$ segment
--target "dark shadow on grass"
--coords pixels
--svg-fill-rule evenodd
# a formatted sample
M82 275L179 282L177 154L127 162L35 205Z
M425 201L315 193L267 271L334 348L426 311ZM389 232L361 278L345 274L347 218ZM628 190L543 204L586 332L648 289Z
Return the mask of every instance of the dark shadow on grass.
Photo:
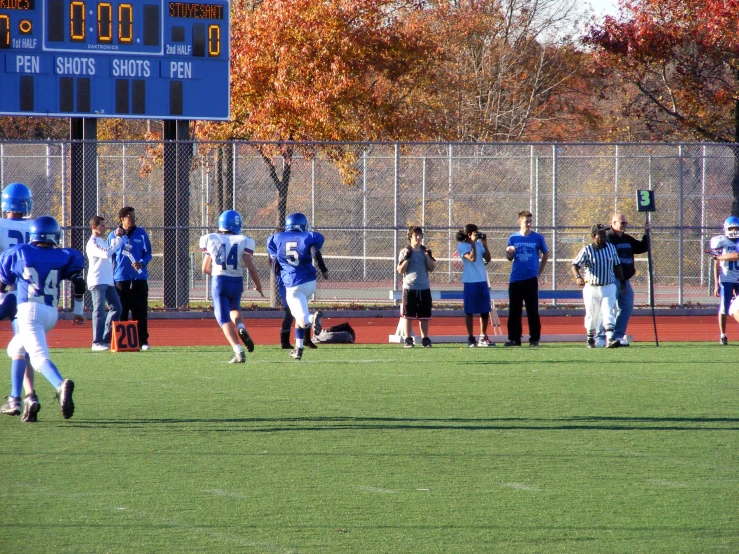
M395 418L348 417L245 418L157 418L75 421L72 426L86 428L128 428L145 429L149 426L153 431L160 427L193 426L202 426L202 431L255 432L369 430L460 430L464 431L519 430L584 430L609 431L739 431L739 418L638 417L596 416L573 416L565 418ZM232 424L233 428L221 429L212 427Z

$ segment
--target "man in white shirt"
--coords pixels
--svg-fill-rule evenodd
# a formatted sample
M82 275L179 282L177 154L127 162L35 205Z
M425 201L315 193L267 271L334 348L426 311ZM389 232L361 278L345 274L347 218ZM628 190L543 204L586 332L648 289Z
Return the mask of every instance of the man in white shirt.
M116 237L109 246L105 238L106 228L103 217L96 215L91 218L90 223L92 234L86 245L86 252L89 264L87 276L87 286L91 293L93 304L92 320L93 336L92 351L105 351L110 349L112 330L112 323L120 320L122 309L121 303L114 282L114 276L112 262L112 256L127 244L128 240L123 229L119 227L116 231ZM105 312L106 304L108 308L107 318Z

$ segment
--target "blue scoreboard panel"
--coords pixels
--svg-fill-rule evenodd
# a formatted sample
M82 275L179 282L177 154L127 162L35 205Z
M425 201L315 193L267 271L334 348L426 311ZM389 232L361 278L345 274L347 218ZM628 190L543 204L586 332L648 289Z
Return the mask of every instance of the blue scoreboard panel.
M0 0L0 115L39 116L228 120L230 104L230 23L229 0L209 0L202 2L159 0Z

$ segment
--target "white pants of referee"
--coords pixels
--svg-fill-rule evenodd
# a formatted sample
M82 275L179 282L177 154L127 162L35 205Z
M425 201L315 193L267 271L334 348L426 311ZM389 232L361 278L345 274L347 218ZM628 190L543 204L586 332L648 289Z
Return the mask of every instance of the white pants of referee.
M585 314L584 325L589 336L594 335L600 319L605 328L608 339L612 338L615 322L615 318L617 295L617 289L616 284L612 284L601 286L586 284L583 290L583 296L585 308Z

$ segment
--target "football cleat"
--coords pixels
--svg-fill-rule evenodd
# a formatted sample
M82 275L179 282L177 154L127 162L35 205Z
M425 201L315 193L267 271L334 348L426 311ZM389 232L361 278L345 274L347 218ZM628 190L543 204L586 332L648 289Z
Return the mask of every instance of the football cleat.
M250 336L245 328L239 328L238 333L242 341L245 345L248 352L250 353L254 351L254 343Z
M7 415L14 416L20 415L21 411L21 402L19 397L8 396L6 402L0 409L0 413Z
M23 422L37 422L37 415L41 408L39 400L35 393L30 393L24 398L23 403L23 409L22 418L21 418Z
M310 338L306 337L304 341L304 347L307 348L311 349L315 349L319 348L317 346Z
M290 352L290 356L295 359L299 361L301 360L303 352L303 348L295 348Z
M72 394L74 390L74 382L66 378L57 388L56 395L59 401L63 418L67 419L71 418L74 412L74 405L72 397Z
M587 348L596 348L596 344L594 339L592 338L588 338L587 341L586 346L587 344Z
M314 313L314 315L311 329L312 331L312 336L317 337L320 333L322 329L322 323L323 313L320 309Z
M428 337L424 337L422 340L422 347L425 348L431 348L432 346L431 339Z
M413 338L409 337L406 337L405 340L404 344L404 348L414 348L415 345L414 342Z
M620 340L616 339L609 339L606 345L606 348L617 348L621 346L621 344Z
M629 347L630 345L630 343L624 338L625 339L620 339L620 343L621 347Z
M241 351L238 353L234 353L233 357L232 358L228 363L230 364L245 363L246 359L246 357L245 352Z
M728 345L728 339L726 335L720 337L720 345L724 346Z

